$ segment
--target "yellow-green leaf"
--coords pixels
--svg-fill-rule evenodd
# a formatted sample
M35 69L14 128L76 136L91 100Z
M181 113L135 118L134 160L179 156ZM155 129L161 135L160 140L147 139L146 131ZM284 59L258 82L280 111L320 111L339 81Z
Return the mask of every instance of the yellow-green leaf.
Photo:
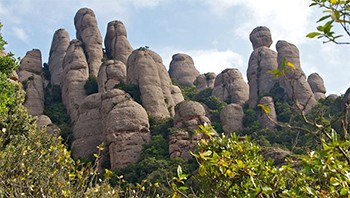
M267 114L270 113L270 108L266 105L262 104L258 104L257 106L262 108L262 110L265 111L263 112Z
M200 166L198 172L200 176L204 176L206 172L206 170L205 166L201 165Z
M291 62L287 62L287 66L291 67L291 68L295 69L295 65Z

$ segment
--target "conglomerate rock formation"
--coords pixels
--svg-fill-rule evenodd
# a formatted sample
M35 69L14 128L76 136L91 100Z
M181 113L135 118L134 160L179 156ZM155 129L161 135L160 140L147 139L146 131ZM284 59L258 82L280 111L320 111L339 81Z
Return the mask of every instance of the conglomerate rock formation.
M197 134L193 131L198 128L198 125L206 123L210 126L211 122L205 115L205 111L203 107L200 103L192 101L183 101L176 106L175 110L174 123L174 127L173 131L169 135L169 153L172 158L176 157L180 157L184 159L188 160L192 158L190 151L194 149L196 144L199 140L203 138L201 134Z
M284 97L295 98L301 108L308 112L316 103L316 99L324 98L326 92L322 78L317 74L311 74L307 81L300 65L299 52L296 46L285 41L278 41L276 45L277 52L270 49L272 38L270 30L266 27L256 27L249 36L254 50L250 57L247 70L248 85L244 80L240 71L234 68L228 68L217 75L212 72L200 74L195 67L195 61L188 54L174 54L168 73L160 55L144 46L134 51L128 40L125 26L121 21L115 20L108 23L106 35L104 39L105 51L102 46L102 40L95 15L91 9L83 8L76 13L74 20L76 31L76 38L70 41L68 33L62 28L55 32L52 41L48 65L51 76L51 84L61 88L62 101L70 118L73 130L72 151L73 157L87 159L97 152L97 146L103 143L105 147L103 158L111 169L123 168L138 161L145 145L152 140L149 117L172 119L174 127L170 131L168 142L169 157L180 157L187 160L192 158L190 151L203 136L193 133L199 124L205 124L222 127L219 132L229 133L243 130L244 113L247 108L255 109L259 103L267 107L269 112L256 115L262 129L274 129L277 118L272 91L276 88ZM41 54L39 50L32 50L22 59L19 70L9 79L21 82L26 93L25 105L31 115L38 116L38 127L47 127L48 133L57 133L57 129L48 116L44 116L44 88L49 82L44 81ZM186 94L186 102L181 89L172 83L170 76L187 92L195 90L191 97L204 94L201 103L189 100ZM289 63L288 67L294 65L285 76L275 77L268 73L271 70L282 69L282 63ZM348 102L349 92L344 97L344 104ZM92 85L97 89L88 90L87 85ZM336 99L339 96L328 96Z
M48 62L50 74L51 74L51 84L56 85L60 85L62 76L63 68L63 60L67 50L70 43L70 40L69 33L62 28L57 30L54 34L53 38L49 55L49 62Z
M222 72L216 77L212 95L215 96L221 100L221 101L229 103L235 103L241 105L242 105L248 100L249 96L249 87L247 83L243 79L242 75L238 69L226 69Z
M172 117L174 114L174 108L176 104L172 96L171 91L172 83L168 73L165 67L162 62L162 58L156 53L150 50L146 49L138 49L133 51L133 52L129 57L127 65L127 83L137 85L139 86L142 102L142 104L145 108L152 116L159 117Z
M84 86L89 77L89 69L85 54L83 48L83 43L79 40L75 39L70 42L70 45L67 50L63 63L63 71L61 84L62 92L62 100L64 105L65 105L73 123L78 119L78 110L81 103L86 96Z
M25 91L26 91L26 99L24 105L28 110L28 113L35 116L43 114L44 108L44 84L42 76L42 65L41 52L37 49L33 49L35 50L28 51L25 56L21 61L18 73L19 79L22 83Z
M101 112L103 120L103 132L105 144L109 151L111 167L112 169L119 168L124 168L128 165L137 162L145 144L149 143L151 136L149 129L149 122L147 113L141 105L132 100L130 96L123 91L118 89L113 89L102 94L102 101Z
M306 79L306 77L301 67L298 48L294 45L285 41L279 41L276 43L276 47L278 54L278 58L277 58L279 69L282 69L283 63L284 62L288 63L289 62L293 64L294 68L286 72L286 76L281 76L279 79L280 84L284 89L289 97L292 98L294 97L299 108L305 111L305 112L309 112L314 105L316 104L316 100L314 95L309 84Z
M316 101L317 100L326 98L326 89L324 85L324 82L321 76L317 73L313 73L308 76L307 81L309 84L315 96Z
M126 65L127 64L127 60L130 54L132 53L133 49L130 44L127 38L127 34L126 29L124 25L121 21L116 20L108 23L106 36L104 41L106 49L106 54L108 59L116 60L120 61Z
M193 60L189 55L185 54L176 54L172 56L172 60L169 67L169 74L171 78L175 79L178 84L182 86L192 86L198 75L200 74L196 68L195 68Z
M215 81L216 77L216 74L212 72L207 72L209 73L201 74L198 76L197 77L193 84L195 85L198 90L202 90L208 88L214 88Z
M74 23L76 30L76 36L83 44L83 48L86 54L87 61L89 66L89 71L91 75L96 77L98 74L99 68L102 62L103 55L102 44L102 37L100 32L98 28L97 21L94 13L91 9L87 8L81 8L76 14L74 18Z
M274 86L279 80L268 72L278 68L277 61L277 53L269 48L272 42L271 38L271 34L269 30L265 27L256 27L250 35L250 39L253 45L254 50L251 55L249 60L247 72L247 76L249 87L249 105L254 108L258 102L259 96L261 96L269 93Z

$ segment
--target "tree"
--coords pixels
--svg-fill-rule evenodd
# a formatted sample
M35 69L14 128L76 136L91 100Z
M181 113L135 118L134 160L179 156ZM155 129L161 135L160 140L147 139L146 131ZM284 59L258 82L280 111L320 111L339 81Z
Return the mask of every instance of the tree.
M343 41L339 41L339 38L343 36L335 33L333 25L335 24L339 25L345 31L346 35L350 36L350 0L312 0L311 6L317 6L322 9L324 14L316 23L325 22L324 24L317 27L317 31L307 34L307 37L312 38L316 37L319 38L325 38L324 43L331 42L338 44L350 44L350 42Z

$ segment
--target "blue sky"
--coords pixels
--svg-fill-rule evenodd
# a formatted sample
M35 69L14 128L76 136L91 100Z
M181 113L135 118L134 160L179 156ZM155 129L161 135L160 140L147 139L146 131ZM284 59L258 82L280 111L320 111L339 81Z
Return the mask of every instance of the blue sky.
M211 71L218 74L226 68L237 68L246 76L248 60L252 50L249 35L253 28L263 25L270 28L274 42L270 49L275 50L275 43L279 40L285 40L299 46L302 68L307 75L316 72L322 76L329 94L333 93L338 94L343 93L350 85L350 68L348 57L350 50L350 46L343 46L332 44L322 44L321 40L308 39L304 36L315 29L317 19L321 16L321 12L315 7L309 8L309 0L206 0L69 0L0 0L0 20L3 24L2 34L8 43L6 50L13 52L17 56L23 57L27 51L36 48L41 50L43 57L43 62L47 62L53 34L58 28L65 28L70 34L71 39L75 38L74 17L79 8L86 7L94 9L102 36L104 37L107 23L113 20L121 20L125 24L131 45L135 48L148 46L163 57L164 65L168 67L172 55L176 53L186 53L193 57L197 69L202 73Z

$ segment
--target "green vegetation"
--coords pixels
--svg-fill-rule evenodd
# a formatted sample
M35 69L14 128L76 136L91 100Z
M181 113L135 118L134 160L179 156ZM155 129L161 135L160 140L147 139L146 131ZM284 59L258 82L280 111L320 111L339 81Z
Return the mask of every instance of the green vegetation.
M131 84L127 84L123 82L121 82L115 86L115 88L123 90L127 93L132 97L134 101L140 104L142 104L141 95L140 90L138 85Z
M98 89L97 78L95 76L91 75L90 75L84 86L85 91L86 95L95 94L93 93L98 93Z
M172 179L173 197L283 197L347 197L350 193L350 178L349 174L350 168L349 164L350 144L348 141L342 141L337 139L336 133L332 132L329 140L322 139L322 147L317 150L312 150L308 154L299 156L297 161L289 160L286 165L278 167L273 165L271 160L266 161L260 153L261 147L251 142L248 137L240 138L234 134L227 136L213 137L208 140L202 140L199 144L199 149L194 155L200 167L193 176L199 184L194 187L187 186L185 182L188 176L182 172L179 166L177 177ZM207 126L202 126L200 132L205 134L212 129Z
M65 107L62 102L61 91L61 89L59 85L52 85L50 82L49 85L45 88L44 93L44 114L50 117L51 121L58 127L60 128L60 134L63 139L64 143L68 145L69 149L72 142L72 127L70 118Z
M323 10L323 16L316 22L319 23L326 22L322 25L319 25L316 32L312 32L307 35L307 37L312 38L317 37L318 39L323 38L327 39L323 42L325 43L332 42L338 44L350 44L350 42L342 41L338 41L343 35L334 33L334 24L339 25L345 32L347 36L350 36L350 2L347 0L312 0L311 6L316 6Z

